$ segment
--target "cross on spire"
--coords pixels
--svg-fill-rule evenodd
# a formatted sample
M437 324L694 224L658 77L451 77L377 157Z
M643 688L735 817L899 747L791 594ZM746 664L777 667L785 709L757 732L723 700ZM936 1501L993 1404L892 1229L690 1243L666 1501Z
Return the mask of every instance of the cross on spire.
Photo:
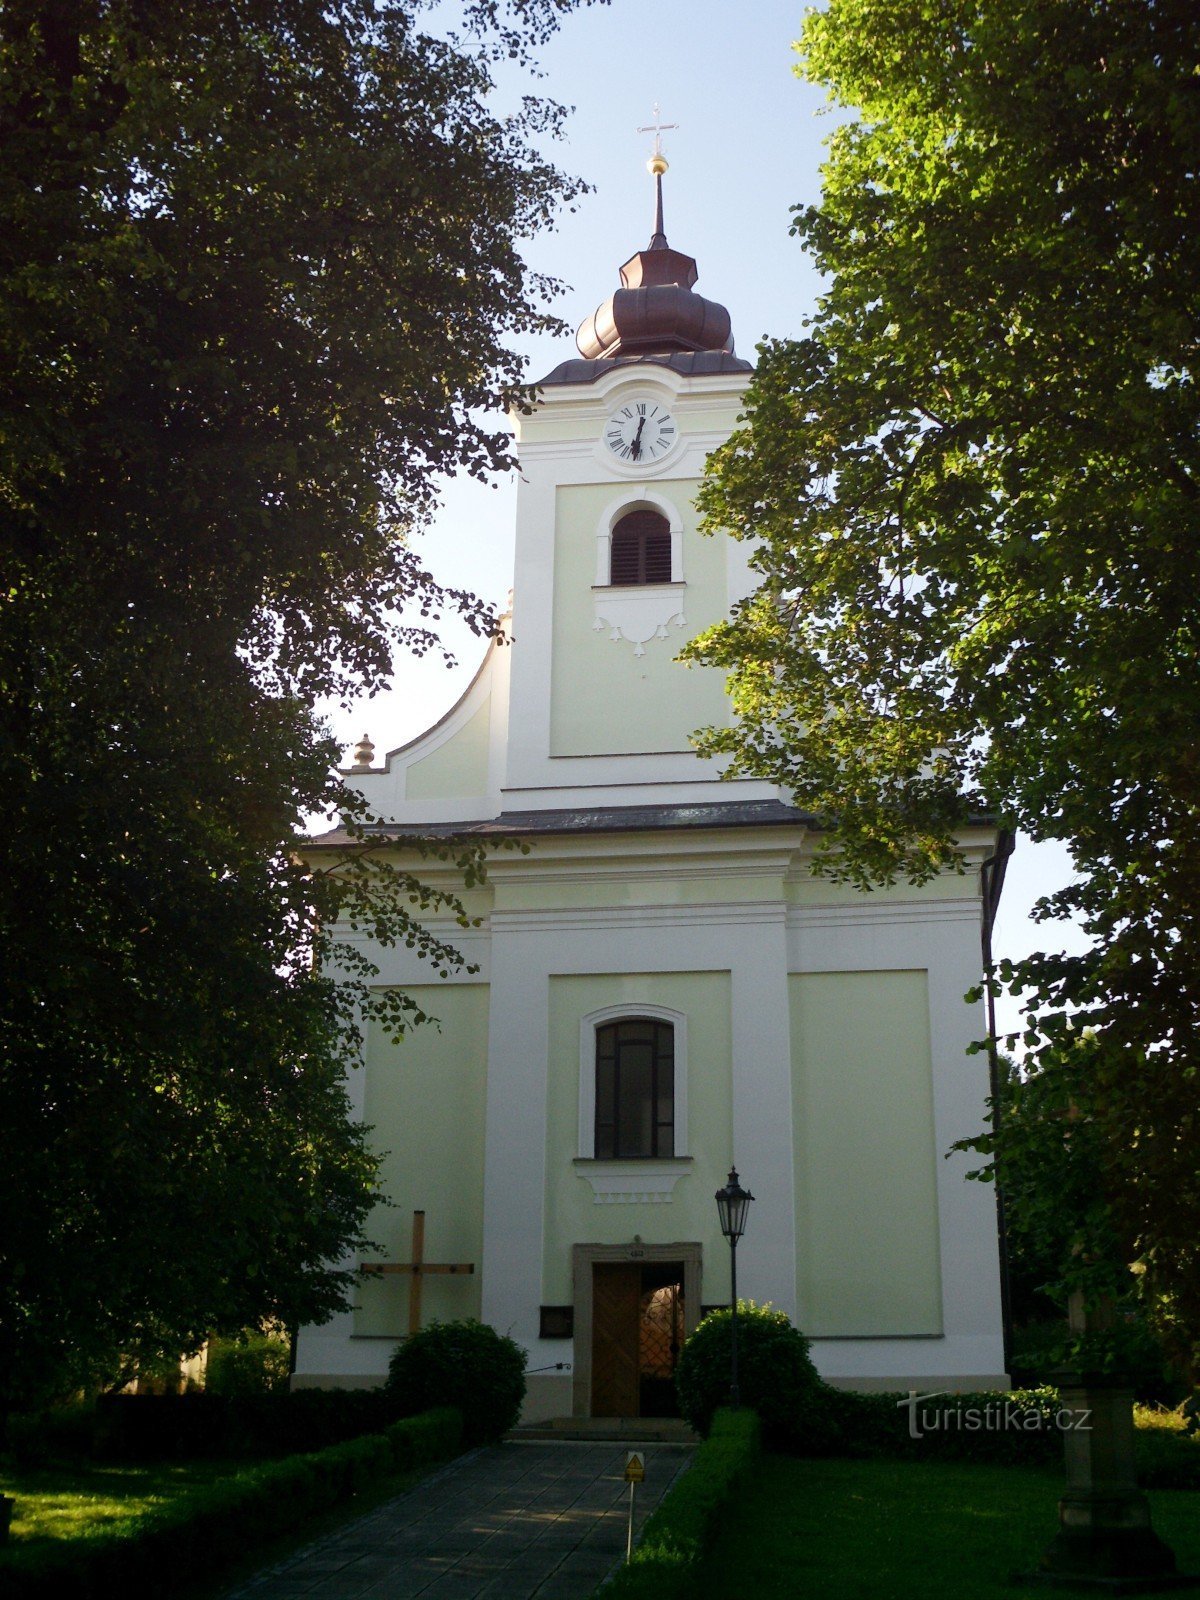
M668 169L668 164L662 151L661 140L661 131L679 128L677 124L662 124L659 103L653 105L654 123L637 128L638 133L654 132L655 137L653 151L646 165L656 182L656 210L654 230L649 246L651 250L667 248L663 219L662 176Z
M653 124L642 126L637 129L638 133L654 132L655 136L655 142L651 160L663 159L661 144L661 131L678 129L679 124L662 124L661 119L660 104L656 101L653 106L653 113L655 120Z

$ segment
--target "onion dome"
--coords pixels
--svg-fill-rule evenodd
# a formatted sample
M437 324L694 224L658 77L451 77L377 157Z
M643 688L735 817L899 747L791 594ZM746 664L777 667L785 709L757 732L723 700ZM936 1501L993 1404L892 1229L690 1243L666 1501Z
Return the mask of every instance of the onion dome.
M669 355L675 352L721 352L732 355L734 347L728 309L693 292L698 275L695 259L669 247L663 227L662 177L668 165L658 148L647 164L656 181L656 214L654 232L647 248L638 252L620 268L621 286L579 328L576 339L581 355L590 360L613 357Z

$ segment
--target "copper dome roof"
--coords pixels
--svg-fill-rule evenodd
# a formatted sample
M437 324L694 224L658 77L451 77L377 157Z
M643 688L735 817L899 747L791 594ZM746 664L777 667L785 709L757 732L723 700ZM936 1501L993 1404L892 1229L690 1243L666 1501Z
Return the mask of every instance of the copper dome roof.
M669 247L663 230L661 173L657 174L656 227L647 249L638 252L620 268L621 286L582 323L577 334L578 349L585 358L668 354L674 352L718 351L732 354L734 346L728 309L693 292L698 275L695 259Z

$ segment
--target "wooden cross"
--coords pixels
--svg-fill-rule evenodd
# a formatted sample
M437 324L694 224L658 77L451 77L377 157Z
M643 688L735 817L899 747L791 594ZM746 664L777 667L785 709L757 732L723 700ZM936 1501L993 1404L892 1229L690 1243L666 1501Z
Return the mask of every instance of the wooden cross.
M474 1263L429 1263L424 1260L424 1236L425 1210L415 1210L413 1214L412 1245L412 1260L408 1263L362 1263L362 1271L373 1276L387 1273L412 1274L409 1308L409 1335L419 1332L421 1312L421 1290L423 1277L430 1274L474 1274Z

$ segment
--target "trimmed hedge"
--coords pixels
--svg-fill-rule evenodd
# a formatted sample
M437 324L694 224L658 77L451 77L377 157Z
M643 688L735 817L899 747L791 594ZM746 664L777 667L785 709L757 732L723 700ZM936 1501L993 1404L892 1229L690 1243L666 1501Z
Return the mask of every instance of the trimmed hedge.
M695 1588L700 1563L718 1535L725 1510L760 1456L761 1424L755 1411L725 1409L714 1414L708 1438L697 1448L691 1465L646 1522L640 1541L631 1558L601 1590L604 1600L680 1600Z
M934 1395L916 1404L915 1439L909 1424L912 1408L907 1393L864 1393L826 1388L824 1422L811 1438L788 1448L786 1453L871 1459L979 1461L998 1466L1059 1465L1063 1458L1063 1431L1058 1422L1061 1407L1056 1389L1047 1388ZM1139 1409L1135 1438L1138 1483L1145 1488L1200 1489L1200 1437L1187 1434L1178 1413L1153 1413Z
M97 1459L138 1461L261 1458L315 1451L367 1433L378 1432L403 1414L394 1399L381 1387L370 1389L310 1389L229 1397L203 1391L177 1395L112 1395L100 1397L95 1406L91 1452Z
M447 1458L461 1446L462 1415L449 1408L394 1422L383 1431L334 1445L324 1450L253 1467L148 1514L126 1533L49 1548L12 1545L0 1554L0 1589L7 1600L108 1600L117 1593L125 1600L163 1600L200 1574L215 1573L257 1546L300 1526L383 1476Z
M935 1394L915 1404L915 1438L909 1425L914 1409L906 1392L865 1393L828 1387L825 1392L826 1425L815 1449L805 1449L802 1443L790 1453L872 1458L978 1461L999 1465L1035 1464L1062 1460L1063 1436L1056 1422L1060 1408L1056 1391L1047 1389Z

